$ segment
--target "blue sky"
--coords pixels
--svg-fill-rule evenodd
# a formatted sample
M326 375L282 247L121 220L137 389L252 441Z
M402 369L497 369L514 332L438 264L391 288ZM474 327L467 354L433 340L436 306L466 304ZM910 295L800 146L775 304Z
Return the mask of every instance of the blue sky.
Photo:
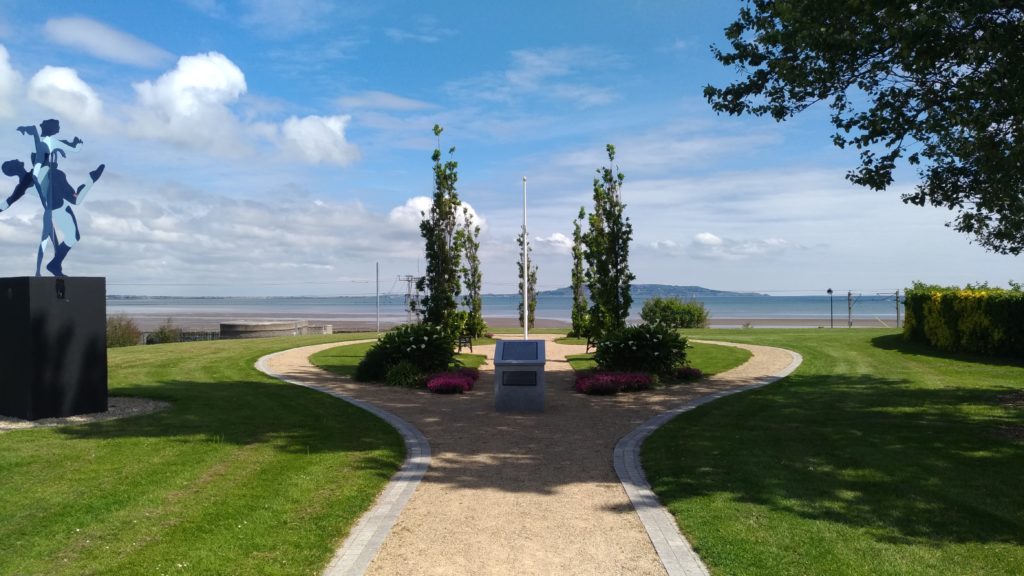
M375 263L380 262L382 291L401 290L394 278L423 269L418 213L432 190L433 124L444 125L442 148L456 146L460 195L484 223L481 252L485 292L515 292L515 238L521 222L521 177L528 177L530 231L542 289L569 285L568 239L578 207L590 204L594 171L604 160L605 143L617 145L617 164L626 177L623 196L634 230L630 264L638 281L785 294L851 290L868 293L907 287L914 280L948 284L1024 280L1020 258L992 255L943 225L950 212L901 204L898 192L911 189L917 176L905 169L892 190L878 193L852 186L843 179L857 156L832 147L825 110L813 110L781 125L767 119L716 117L702 97L703 85L727 83L735 74L714 61L707 46L718 43L741 3L688 1L486 2L191 0L156 2L0 2L0 128L2 157L27 159L31 142L14 128L52 117L62 120L62 136L81 136L85 147L61 163L74 184L102 161L108 168L77 213L83 236L66 261L67 274L107 276L109 293L181 295L322 295L374 293ZM42 212L36 199L28 195L0 216L0 275L31 275Z

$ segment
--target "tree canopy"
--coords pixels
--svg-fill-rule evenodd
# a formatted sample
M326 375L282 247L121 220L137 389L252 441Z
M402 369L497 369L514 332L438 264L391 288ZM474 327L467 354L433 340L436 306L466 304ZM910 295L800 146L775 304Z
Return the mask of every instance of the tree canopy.
M632 228L629 218L624 216L625 205L620 198L624 176L614 163L615 147L609 143L606 147L609 165L596 170L599 177L593 179L593 211L588 218L588 229L583 235L584 257L586 265L585 276L592 303L589 313L589 334L601 338L625 327L632 302L631 283L636 277L629 270L629 244L632 238Z
M417 283L417 290L427 293L420 302L425 321L442 327L450 337L455 337L459 329L456 318L457 299L461 291L460 266L463 247L462 239L458 232L457 214L461 204L456 190L458 163L452 159L442 162L440 139L443 128L436 124L432 130L438 141L438 148L433 151L434 192L429 213L423 213L420 229L425 245L426 273ZM453 146L449 151L449 156L453 156L455 151ZM416 303L412 301L411 305L416 311Z
M902 198L907 204L943 206L957 213L948 226L969 235L991 252L1019 255L1024 247L1024 6L1020 1L998 0L748 0L724 34L732 50L711 49L721 64L736 67L745 77L723 88L707 86L703 92L715 111L731 114L769 115L780 122L821 101L830 107L835 146L859 149L860 165L846 174L849 181L881 191L891 185L899 159L918 167L920 183Z

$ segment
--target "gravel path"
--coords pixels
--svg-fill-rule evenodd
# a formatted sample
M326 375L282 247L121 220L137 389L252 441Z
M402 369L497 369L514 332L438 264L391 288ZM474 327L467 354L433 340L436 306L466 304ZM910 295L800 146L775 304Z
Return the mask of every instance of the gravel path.
M433 458L429 469L366 573L375 575L440 574L610 574L621 575L666 574L664 569L613 468L612 456L617 440L652 417L703 395L760 384L763 376L782 372L794 359L785 349L742 345L755 354L745 365L695 384L614 396L586 396L571 391L572 372L564 356L584 352L584 347L553 343L554 336L539 336L547 339L546 412L539 414L497 413L493 408L493 365L488 361L474 392L453 396L355 383L308 364L309 354L338 344L298 348L270 358L267 368L292 380L328 389L377 406L411 423L428 438ZM476 347L475 352L493 357L494 345Z

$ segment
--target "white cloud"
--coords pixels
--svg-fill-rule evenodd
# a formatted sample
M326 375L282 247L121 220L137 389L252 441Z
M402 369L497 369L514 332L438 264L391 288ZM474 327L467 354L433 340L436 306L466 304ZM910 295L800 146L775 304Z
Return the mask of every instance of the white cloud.
M376 91L369 91L341 98L337 101L344 108L384 110L409 111L420 110L434 107L434 105L421 101L403 97L391 93Z
M103 107L102 102L94 90L80 78L73 68L45 66L35 74L29 82L28 95L31 100L46 107L59 114L85 124L98 124L102 115Z
M21 76L10 64L8 51L4 45L0 44L0 118L7 118L14 115L15 107L14 103L17 99L21 89L22 80Z
M398 42L411 41L430 44L435 43L446 37L454 35L456 31L440 26L437 19L432 17L421 17L417 22L412 30L402 29L392 27L384 30L385 35L393 41Z
M723 240L719 237L709 232L703 232L695 235L694 241L699 244L706 246L720 246L723 244Z
M174 57L169 52L136 37L91 19L79 17L49 19L44 26L44 33L50 41L78 50L84 51L96 57L110 61L144 67L157 67L169 61Z
M332 2L325 0L290 0L284 3L277 0L245 0L246 13L240 18L243 24L259 30L268 36L283 37L306 33L323 27L334 9Z
M237 155L239 147L243 146L242 126L230 108L247 90L245 76L235 64L221 53L212 52L180 57L175 68L154 80L133 84L137 97L137 104L131 113L133 117L129 128L138 136L196 146L230 155Z
M411 32L395 28L386 28L385 35L390 39L397 42L408 40L424 43L435 43L441 39L437 34Z
M234 63L222 54L215 52L180 57L175 69L162 75L154 82L146 81L133 85L142 104L160 114L170 122L183 118L200 116L209 109L222 107L237 100L247 89L244 74Z
M555 253L562 254L570 254L573 243L572 239L559 232L556 232L546 237L535 237L534 242L541 248L545 248Z
M350 121L350 116L333 116L325 117L312 115L301 118L292 116L283 123L281 130L283 141L282 147L295 153L307 161L314 164L327 163L345 166L359 159L359 152L356 146L346 141L344 130L346 125Z
M428 212L432 204L431 198L424 196L417 196L407 200L403 205L394 207L390 212L388 217L388 221L402 229L411 230L416 230L423 218L422 214Z
M691 254L697 258L723 260L737 260L755 257L768 256L792 249L800 249L800 246L795 246L782 238L752 239L746 239L740 240L724 238L708 232L696 234L690 248Z
M422 214L428 213L432 205L432 198L425 196L417 196L407 200L404 204L391 209L388 216L388 221L400 229L407 230L419 230L419 225L423 218ZM487 221L477 213L475 209L469 203L462 201L462 207L457 215L457 220L460 224L464 222L462 212L463 208L467 210L472 220L484 231L487 226Z
M651 247L658 251L672 251L678 248L678 244L671 240L658 240L651 243Z
M185 3L200 12L212 17L223 17L227 12L225 6L217 0L185 0Z
M502 73L485 75L477 78L449 83L446 88L451 92L461 96L500 102L510 102L526 96L534 96L564 101L583 107L608 104L618 99L618 95L612 90L594 85L591 80L595 73L621 67L622 63L618 56L590 48L556 48L554 49L518 50L511 52L512 65Z
M348 165L360 158L358 147L346 140L345 130L350 120L350 116L291 116L279 124L258 120L265 106L243 108L244 117L234 110L248 90L245 75L238 66L223 54L212 52L180 57L175 68L150 81L133 84L137 97L135 105L130 108L126 130L137 137L166 141L182 146L213 152L221 156L234 158L250 154L257 149L257 144L269 144L276 147L286 155L310 164Z

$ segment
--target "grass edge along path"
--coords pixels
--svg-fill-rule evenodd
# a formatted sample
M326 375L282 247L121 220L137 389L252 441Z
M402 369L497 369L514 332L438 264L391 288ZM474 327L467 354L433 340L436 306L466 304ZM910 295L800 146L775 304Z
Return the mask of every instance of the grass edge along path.
M1024 500L1019 481L1024 474L1024 441L1000 431L1024 429L1024 411L999 399L1024 392L1024 362L948 356L906 343L892 330L766 330L698 331L700 338L777 346L793 350L804 356L804 364L787 379L756 391L725 398L681 415L654 433L642 447L643 466L650 483L713 574L1019 574L1024 562Z
M110 395L143 396L171 402L173 407L161 413L79 426L0 433L0 542L4 542L0 574L73 574L96 573L139 574L203 573L288 574L320 572L357 519L368 508L405 458L400 434L379 419L338 399L278 381L256 371L253 364L260 356L298 346L366 337L362 335L336 335L329 337L291 337L262 340L224 341L123 348L110 351Z

